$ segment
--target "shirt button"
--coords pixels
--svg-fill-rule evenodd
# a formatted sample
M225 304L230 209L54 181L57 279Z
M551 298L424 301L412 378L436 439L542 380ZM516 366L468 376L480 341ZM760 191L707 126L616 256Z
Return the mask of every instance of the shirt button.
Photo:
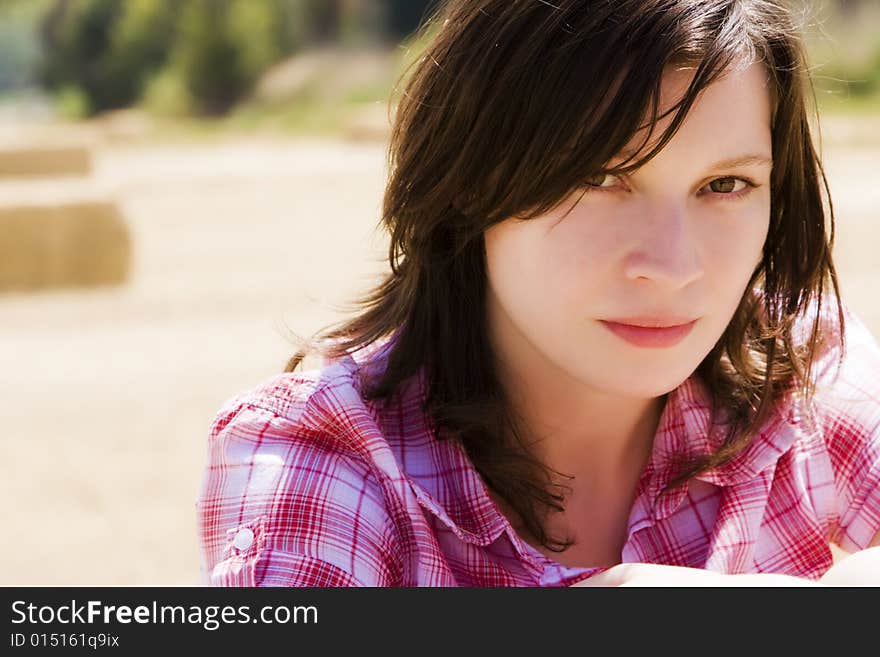
M240 550L245 550L250 547L253 542L254 534L252 530L248 528L242 528L236 535L233 541L233 546Z

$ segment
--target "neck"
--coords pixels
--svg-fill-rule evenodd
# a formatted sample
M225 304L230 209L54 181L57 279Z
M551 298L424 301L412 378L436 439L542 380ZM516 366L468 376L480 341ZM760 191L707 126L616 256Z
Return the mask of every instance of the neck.
M646 399L615 397L584 388L568 387L558 378L552 386L546 381L536 382L534 374L530 374L531 383L527 390L517 386L506 386L518 423L518 428L528 447L544 464L561 473L576 475L579 480L615 480L620 473L641 468L650 454L654 437L665 403L665 397Z
M527 447L542 463L563 474L576 475L579 485L595 481L598 486L604 481L613 486L613 481L622 474L640 471L650 454L655 434L667 397L639 398L608 394L573 378L570 374L546 359L523 339L509 349L496 345L496 366L499 378L512 408L518 430ZM517 354L515 359L508 358L507 354Z

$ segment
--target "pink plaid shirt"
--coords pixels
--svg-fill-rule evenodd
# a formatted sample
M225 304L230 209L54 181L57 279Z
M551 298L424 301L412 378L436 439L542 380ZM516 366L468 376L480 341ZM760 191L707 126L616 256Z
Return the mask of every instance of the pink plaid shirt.
M454 442L437 440L419 407L424 383L420 373L389 404L365 403L359 393L358 367L381 367L390 341L310 371L277 375L224 403L210 427L205 473L196 506L201 556L201 583L216 586L567 586L604 569L567 567L544 556L520 538L496 506L463 449ZM712 448L707 438L708 412L706 389L695 375L669 394L629 518L622 561L690 566L725 573L771 572L817 579L832 565L831 540L849 552L867 547L880 524L880 349L866 328L852 314L847 314L847 358L837 377L837 350L827 347L814 367L820 386L811 416L797 396L786 397L748 448L731 462L704 474L671 493L660 494L672 474L671 457L678 452L704 453Z

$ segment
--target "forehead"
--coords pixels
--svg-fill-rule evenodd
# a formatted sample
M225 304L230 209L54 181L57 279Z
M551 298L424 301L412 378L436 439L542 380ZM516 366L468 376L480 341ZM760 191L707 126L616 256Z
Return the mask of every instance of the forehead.
M742 141L757 146L764 144L769 148L771 136L771 92L766 70L759 61L746 66L726 70L711 84L700 91L676 133L664 148L671 148L674 142L689 141L692 148L697 143L711 150L735 146ZM675 112L674 106L683 99L695 72L693 67L669 67L662 77L658 110L656 125L652 126L649 116L614 160L628 159L632 156L643 155L654 147L673 120Z

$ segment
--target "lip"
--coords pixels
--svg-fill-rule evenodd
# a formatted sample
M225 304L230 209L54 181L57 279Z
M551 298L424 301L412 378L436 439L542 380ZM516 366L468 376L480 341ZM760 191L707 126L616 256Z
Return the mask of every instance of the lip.
M620 338L636 346L651 348L666 348L674 346L683 340L692 330L698 319L689 320L685 318L643 318L628 318L624 321L599 320L603 326Z

